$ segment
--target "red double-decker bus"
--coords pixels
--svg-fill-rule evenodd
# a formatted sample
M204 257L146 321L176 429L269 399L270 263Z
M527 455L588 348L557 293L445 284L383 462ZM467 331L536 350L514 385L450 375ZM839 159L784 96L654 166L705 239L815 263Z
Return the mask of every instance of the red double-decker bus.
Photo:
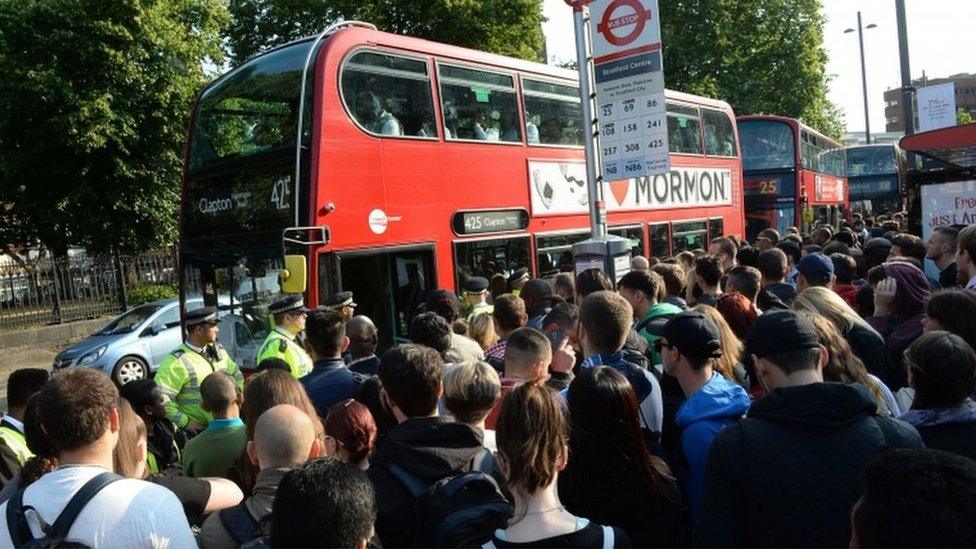
M267 330L264 307L281 289L279 277L288 260L291 280L314 306L336 291L354 291L357 313L369 315L379 328L382 346L402 340L427 291L438 288L456 289L466 277L487 276L498 293L510 273L523 266L539 277L571 269L571 245L589 236L580 100L574 71L382 32L360 23L347 23L320 35L279 47L255 57L216 80L201 92L190 123L182 201L180 261L183 300L196 297L221 307L226 322L220 337L245 363ZM686 249L705 248L710 237L744 232L739 146L732 111L724 102L668 91L667 111L672 171L666 175L604 184L610 233L630 239L635 254L667 256ZM600 131L641 132L642 128L606 126Z
M820 224L838 225L849 210L849 192L846 171L845 149L841 144L821 134L792 118L766 115L738 116L737 123L742 149L747 239L751 241L765 228L775 228L781 233L792 225L806 231Z

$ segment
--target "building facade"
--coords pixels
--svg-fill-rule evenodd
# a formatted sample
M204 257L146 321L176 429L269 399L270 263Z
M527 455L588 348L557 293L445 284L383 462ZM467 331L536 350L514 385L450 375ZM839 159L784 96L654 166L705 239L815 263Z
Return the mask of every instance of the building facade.
M945 78L927 78L923 72L923 77L912 82L916 88L950 82L955 84L955 99L957 109L961 108L967 111L976 118L976 74L962 73ZM891 88L884 92L886 128L886 132L904 132L905 128L901 88ZM913 96L913 113L915 113L915 128L918 128L917 105Z

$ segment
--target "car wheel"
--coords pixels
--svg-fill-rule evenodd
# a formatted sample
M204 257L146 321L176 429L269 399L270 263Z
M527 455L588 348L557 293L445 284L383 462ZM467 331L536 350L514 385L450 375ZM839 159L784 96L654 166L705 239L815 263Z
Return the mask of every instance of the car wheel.
M133 381L144 379L149 376L149 370L148 366L144 360L136 356L125 356L117 362L113 371L112 376L117 385L121 386Z

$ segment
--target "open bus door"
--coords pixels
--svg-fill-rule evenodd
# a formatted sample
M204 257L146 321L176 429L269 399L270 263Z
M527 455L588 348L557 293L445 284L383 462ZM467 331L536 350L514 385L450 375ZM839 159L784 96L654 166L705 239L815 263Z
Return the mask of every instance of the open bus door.
M409 323L411 319L420 313L426 295L437 287L433 244L423 245L320 253L319 258L319 291L320 301L338 291L352 291L357 306L354 314L368 316L377 327L379 340L377 354L396 344L408 342Z

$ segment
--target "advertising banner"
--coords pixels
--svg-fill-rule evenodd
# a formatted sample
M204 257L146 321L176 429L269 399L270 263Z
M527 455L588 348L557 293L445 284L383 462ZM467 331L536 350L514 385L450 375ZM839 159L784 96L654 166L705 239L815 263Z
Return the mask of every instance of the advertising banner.
M731 205L734 185L732 170L725 168L701 168L675 167L665 174L657 174L649 176L611 181L604 181L603 187L607 210L614 211ZM588 212L588 199L585 182L585 165L581 162L529 160L529 179L532 216L579 214Z
M922 223L923 239L927 242L935 227L958 225L971 225L976 224L976 181L969 181L930 185L922 185L921 190ZM931 260L926 259L926 273L933 278L938 278L938 270Z

